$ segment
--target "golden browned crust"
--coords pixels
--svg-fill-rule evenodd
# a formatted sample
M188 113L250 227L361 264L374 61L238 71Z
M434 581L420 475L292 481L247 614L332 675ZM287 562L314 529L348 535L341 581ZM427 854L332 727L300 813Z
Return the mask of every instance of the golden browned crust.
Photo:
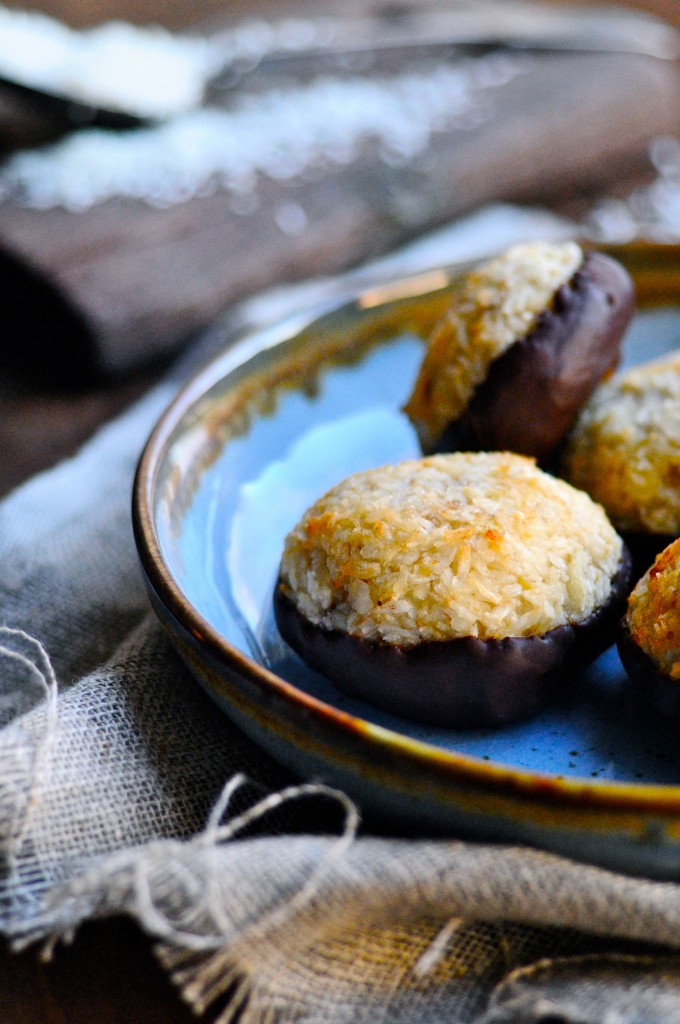
M533 330L540 314L551 306L558 289L570 279L583 262L583 253L576 243L531 242L515 245L470 273L461 282L449 312L433 333L412 394L404 410L417 428L424 450L430 450L449 423L456 420L465 409L479 384L486 378L490 365L515 342L522 339Z
M285 592L310 622L367 639L405 645L460 636L490 637L540 635L562 624L583 619L606 600L621 556L621 542L604 513L588 496L536 468L533 460L508 453L456 453L407 462L357 474L345 480L316 502L286 539L280 575Z
M574 485L585 490L606 509L615 526L623 531L640 531L663 535L680 534L680 351L671 355L623 373L598 388L581 412L564 453L562 469L565 477Z
M680 679L680 538L671 544L659 554L653 565L638 583L629 597L626 623L631 638L651 659L657 668L674 679Z

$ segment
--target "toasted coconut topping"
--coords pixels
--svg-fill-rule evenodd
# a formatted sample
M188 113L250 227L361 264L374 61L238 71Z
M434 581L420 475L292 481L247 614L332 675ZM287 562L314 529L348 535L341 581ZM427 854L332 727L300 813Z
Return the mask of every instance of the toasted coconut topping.
M580 622L607 600L621 555L622 543L603 511L587 495L537 469L532 459L508 453L456 453L407 462L359 473L340 483L314 504L287 538L281 566L282 587L300 611L312 623L367 639L402 645L467 636L486 638L542 634L562 624Z
M563 470L565 477L576 486L582 488L605 507L618 529L665 534L680 534L680 351L668 356L621 374L598 388L581 411L564 455Z
M626 622L632 638L662 672L680 681L680 538L660 553L654 564L637 584L629 598Z
M469 403L476 389L486 378L490 365L514 343L523 339L534 329L541 312L552 307L556 292L571 279L583 262L583 250L574 242L561 243L533 242L516 245L472 272L461 281L450 310L432 334L414 390L404 410L417 428L424 448L432 448L448 424L458 419Z

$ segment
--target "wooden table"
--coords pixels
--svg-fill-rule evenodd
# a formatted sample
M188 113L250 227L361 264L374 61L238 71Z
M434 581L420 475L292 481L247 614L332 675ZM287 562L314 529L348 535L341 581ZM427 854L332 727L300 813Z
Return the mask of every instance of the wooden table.
M181 1000L154 958L149 942L131 922L123 920L84 925L78 933L72 946L57 948L52 963L44 964L37 959L35 950L14 954L0 947L0 974L2 978L2 991L0 995L0 1018L5 1024L124 1024L188 1024L197 1019Z

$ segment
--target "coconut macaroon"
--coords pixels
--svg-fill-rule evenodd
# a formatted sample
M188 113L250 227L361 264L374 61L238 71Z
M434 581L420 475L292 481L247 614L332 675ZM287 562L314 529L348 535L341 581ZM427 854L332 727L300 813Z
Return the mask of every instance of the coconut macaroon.
M623 663L632 678L641 684L645 697L650 705L666 712L680 715L680 539L676 539L660 553L651 567L640 579L629 597L627 611L621 625L618 647Z
M510 450L547 460L566 433L582 403L618 361L619 343L633 312L633 287L627 272L616 262L596 252L585 253L576 242L536 242L517 244L464 277L455 291L451 308L432 335L412 394L404 409L416 428L424 453L451 450ZM518 414L518 398L531 416Z
M622 531L651 534L661 538L657 551L680 533L680 350L670 355L625 372L599 387L580 413L563 455L562 472L569 481L586 491L605 507L613 523Z
M619 618L626 570L623 544L601 508L583 493L538 469L532 459L498 452L440 455L359 473L338 484L312 506L286 539L275 596L276 617L282 635L308 662L336 681L341 689L409 717L466 725L507 721L531 712L544 702L548 678L580 656L591 657L600 649L603 635Z

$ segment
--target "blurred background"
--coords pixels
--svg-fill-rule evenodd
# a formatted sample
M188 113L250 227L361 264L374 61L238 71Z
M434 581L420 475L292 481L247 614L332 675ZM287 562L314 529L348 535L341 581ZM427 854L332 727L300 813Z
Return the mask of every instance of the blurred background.
M633 0L627 5L504 0L292 0L179 0L158 5L125 0L42 1L0 5L0 313L3 325L3 375L0 384L0 494L78 445L98 423L140 393L177 355L240 302L263 291L342 276L335 289L488 252L518 235L566 233L609 243L643 239L674 243L680 235L680 116L678 4L661 0Z
M256 15L279 17L285 7L310 16L319 10L320 4L315 0L296 0L292 3L274 0L182 0L151 5L140 0L82 0L76 6L68 0L28 0L28 2L8 6L43 12L76 27L90 26L114 18L121 18L139 24L147 24L151 16L155 22L175 29L192 25L218 23L224 19ZM673 0L632 0L627 6L649 12L680 25L680 12ZM331 6L335 10L360 11L381 6L376 0L341 0ZM590 4L592 0L579 0L584 6ZM413 5L420 0L406 0ZM504 0L510 5L514 0Z

